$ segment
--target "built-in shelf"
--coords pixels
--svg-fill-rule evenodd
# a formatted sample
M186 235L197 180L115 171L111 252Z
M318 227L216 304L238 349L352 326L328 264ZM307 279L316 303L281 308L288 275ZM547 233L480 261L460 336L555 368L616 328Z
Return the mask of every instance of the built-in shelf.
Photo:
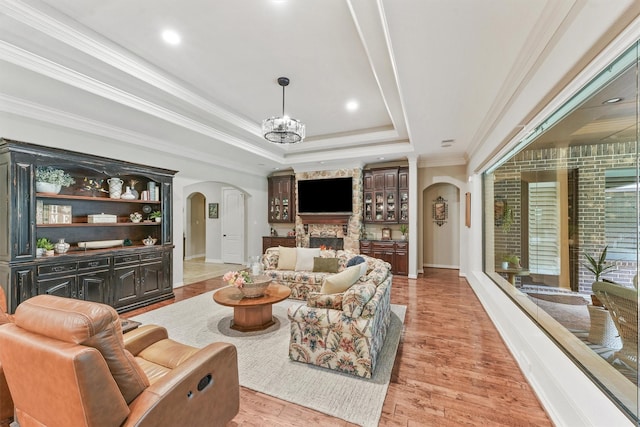
M72 227L111 227L144 226L160 226L162 223L148 221L150 222L143 222L137 223L129 222L107 223L88 223L84 222L78 223L51 224L37 224L38 228L49 228Z
M81 200L99 202L127 203L146 204L161 204L161 201L135 199L131 200L125 199L114 199L107 197L98 197L88 196L72 195L58 194L40 193L36 193L36 197L41 198L54 199L77 200Z

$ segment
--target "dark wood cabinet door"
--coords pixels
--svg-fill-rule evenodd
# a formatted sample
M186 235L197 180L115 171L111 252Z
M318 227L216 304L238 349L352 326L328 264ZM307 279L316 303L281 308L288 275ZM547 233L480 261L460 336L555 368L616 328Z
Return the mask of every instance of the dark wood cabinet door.
M12 268L10 273L11 279L11 284L10 289L6 290L8 310L12 313L19 304L37 294L35 279L36 275L35 266L21 266Z
M365 171L364 175L365 185L363 191L363 202L364 206L363 219L364 223L393 224L398 223L400 209L398 197L398 168L384 168ZM367 180L371 182L371 184L367 184Z
M153 263L143 264L140 266L141 274L140 297L144 297L149 296L154 294L158 294L162 291L162 287L164 282L164 268L161 261Z
M378 171L374 171L373 174L373 189L376 190L384 189L385 187L385 176L384 172Z
M56 277L44 279L37 279L37 295L46 294L69 298L77 298L76 275L70 276Z
M294 187L295 177L292 175L279 176L268 177L268 221L271 223L290 223L295 221L296 207Z
M14 207L10 217L11 224L9 226L12 237L13 244L11 257L14 259L31 258L36 250L33 246L35 242L34 231L35 233L35 216L33 206L31 183L32 177L34 173L34 168L32 163L28 162L22 163L20 162L15 164L14 170L15 176L13 182L13 188L11 192L12 204Z
M163 283L161 285L163 291L172 291L172 284L171 280L172 276L172 251L164 251L162 257L163 261L162 261L164 269Z
M397 242L395 250L394 269L394 274L403 275L408 275L408 244L403 242Z
M131 266L119 267L114 269L114 293L115 291L114 305L117 306L123 305L135 301L138 297L138 291L140 280L139 276L140 272L138 265Z
M366 191L373 191L374 187L373 180L373 176L371 172L369 171L365 171L363 175L363 190Z
M367 241L360 241L360 253L364 255L371 256L372 256L372 247L371 242Z
M396 169L390 169L392 170L388 170L384 171L384 188L388 190L397 190L398 185L397 178L398 174L398 170Z
M89 301L111 304L110 300L107 296L107 288L110 277L110 270L102 270L99 271L83 273L78 275L78 298Z
M407 190L409 189L409 185L408 168L400 168L398 172L398 189L401 190Z

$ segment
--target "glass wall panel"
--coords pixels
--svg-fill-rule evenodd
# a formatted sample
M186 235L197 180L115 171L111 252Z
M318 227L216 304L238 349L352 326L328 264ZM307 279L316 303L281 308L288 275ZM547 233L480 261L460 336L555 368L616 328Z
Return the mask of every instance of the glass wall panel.
M611 64L571 99L542 123L512 151L484 174L485 272L558 344L631 419L638 420L638 243L639 229L638 110L638 48L637 44Z

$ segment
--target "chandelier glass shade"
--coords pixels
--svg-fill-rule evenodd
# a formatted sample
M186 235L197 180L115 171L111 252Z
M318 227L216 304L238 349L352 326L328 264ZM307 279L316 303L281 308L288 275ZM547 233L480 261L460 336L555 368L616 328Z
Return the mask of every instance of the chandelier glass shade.
M265 139L273 143L282 144L291 144L301 142L305 137L305 125L299 121L285 115L285 88L289 83L289 79L281 76L278 80L279 85L282 86L283 93L282 116L276 116L265 119L262 123L262 132Z

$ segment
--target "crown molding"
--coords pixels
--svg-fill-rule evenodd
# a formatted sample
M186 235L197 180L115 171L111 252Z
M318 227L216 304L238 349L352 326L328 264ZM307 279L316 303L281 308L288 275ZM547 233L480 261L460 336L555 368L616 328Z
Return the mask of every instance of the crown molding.
M125 129L109 125L84 117L23 100L0 92L0 111L35 120L43 123L111 139L121 141L147 149L159 150L165 153L202 162L229 169L240 169L249 174L260 176L264 174L246 168L246 163L225 160L216 155L198 150L192 150L180 145L176 145L173 141L168 141Z
M0 11L18 21L88 55L137 79L153 86L179 99L229 123L255 136L261 137L261 127L257 124L232 113L189 90L165 75L149 64L134 58L116 45L107 40L98 40L99 36L87 34L76 29L63 21L69 19L53 10L46 11L51 15L46 14L41 10L18 0L6 0L0 3Z
M254 154L273 161L282 162L282 157L247 142L180 114L97 80L8 43L0 40L0 58L19 66L46 76L77 88L161 119L181 127L215 139Z

